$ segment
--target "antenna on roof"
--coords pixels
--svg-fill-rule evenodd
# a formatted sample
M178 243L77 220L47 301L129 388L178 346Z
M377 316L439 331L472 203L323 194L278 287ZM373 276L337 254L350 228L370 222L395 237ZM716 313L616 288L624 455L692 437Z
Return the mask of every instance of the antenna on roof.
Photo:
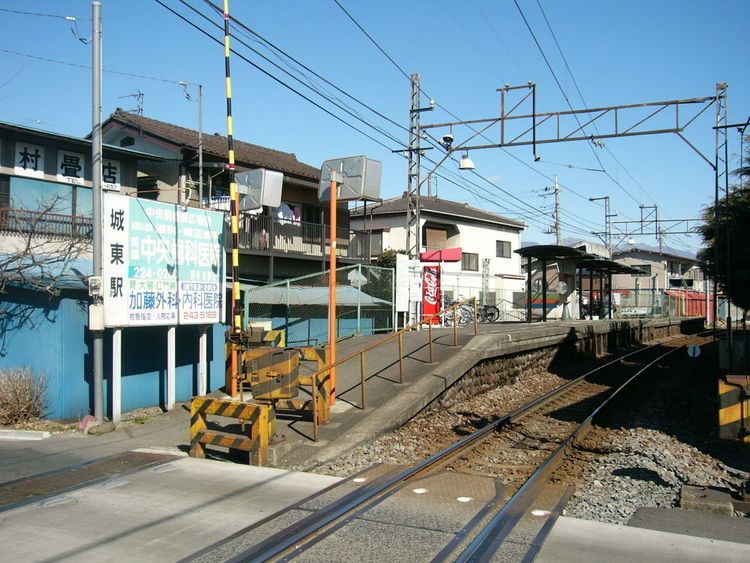
M137 89L136 88L136 92L127 95L119 96L118 99L130 98L134 98L136 101L136 107L126 111L133 112L140 116L144 115L143 114L144 98L144 93Z

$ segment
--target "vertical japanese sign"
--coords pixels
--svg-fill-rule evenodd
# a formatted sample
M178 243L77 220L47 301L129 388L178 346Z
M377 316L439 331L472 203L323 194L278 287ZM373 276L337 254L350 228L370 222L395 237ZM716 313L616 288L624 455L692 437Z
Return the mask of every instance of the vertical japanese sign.
M104 159L102 163L102 187L106 190L119 192L121 187L121 169L119 161L110 159Z
M44 178L44 147L20 141L15 143L14 164L14 171L15 175L39 178Z
M103 280L105 287L105 322L108 327L189 324L209 324L221 321L223 264L222 259L224 250L222 244L223 214L197 209L184 210L174 205L106 193L104 199L103 247Z
M422 280L422 300L423 318L427 318L431 315L437 314L440 310L440 293L441 289L440 284L440 266L424 266ZM432 319L431 324L440 324L439 316Z
M220 274L223 270L223 250L219 239L223 231L223 213L211 212L189 208L186 212L177 211L177 250L179 259L178 278L179 324L197 324L216 323L222 321L221 307L223 288L223 280Z
M83 154L61 149L58 150L57 171L57 181L83 185L85 176L84 164L85 160Z

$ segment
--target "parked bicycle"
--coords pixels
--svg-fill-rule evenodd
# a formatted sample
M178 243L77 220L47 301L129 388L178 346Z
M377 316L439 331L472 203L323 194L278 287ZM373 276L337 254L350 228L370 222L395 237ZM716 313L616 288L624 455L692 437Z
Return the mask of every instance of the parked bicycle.
M461 301L452 301L446 302L445 307L446 311L443 316L443 320L444 326L453 327L454 323L459 327L464 327L474 320L474 308L470 305L465 303L454 307Z
M479 322L484 323L492 323L496 322L499 318L500 314L499 308L493 305L489 305L485 304L478 307L477 315Z

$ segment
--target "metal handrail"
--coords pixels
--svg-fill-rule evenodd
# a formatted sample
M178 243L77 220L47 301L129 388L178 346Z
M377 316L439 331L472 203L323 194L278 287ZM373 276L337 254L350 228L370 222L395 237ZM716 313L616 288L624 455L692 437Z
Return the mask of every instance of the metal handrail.
M360 350L349 354L320 369L313 374L313 378L320 377L332 369L356 358L360 358L360 376L361 382L360 409L366 408L366 399L365 354L370 351L396 339L399 341L399 384L403 383L403 335L407 332L421 328L422 324L428 323L429 362L433 363L434 358L432 324L433 320L447 313L452 310L455 320L457 309L471 302L474 310L474 335L478 334L478 322L476 312L476 302L478 298L474 297L463 301L452 304L449 308L445 308L403 328L382 338ZM458 346L458 323L454 321L453 326L453 346ZM335 390L331 390L331 396L335 396Z

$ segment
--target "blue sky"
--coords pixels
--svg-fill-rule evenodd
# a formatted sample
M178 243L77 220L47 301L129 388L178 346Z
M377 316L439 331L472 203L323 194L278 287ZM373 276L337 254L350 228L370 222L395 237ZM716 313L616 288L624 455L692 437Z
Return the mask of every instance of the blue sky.
M750 113L750 77L747 72L746 26L750 18L750 1L561 1L539 0L589 107L710 96L718 81L728 82L730 122L745 121ZM564 235L577 237L602 226L604 210L587 197L610 195L619 219L639 217L638 205L658 203L663 217L696 217L713 196L713 171L674 135L605 140L605 147L593 149L585 142L543 145L539 150L543 160L534 164L530 147L507 149L523 163L494 148L470 153L480 175L494 184L472 175L467 190L438 179L438 195L530 221L524 239L550 243L553 237L544 233L553 199L538 194L556 173L563 188ZM359 1L339 0L406 73L420 72L424 91L463 120L498 116L500 84L536 82L538 112L566 110L567 105L512 0ZM133 108L136 100L123 96L142 91L146 116L197 128L197 106L185 99L177 80L204 84L204 130L225 134L223 49L152 0L103 0L104 67L113 71L158 77L164 82L105 73L104 94L105 117L117 107ZM403 126L408 125L409 81L391 64L331 0L261 2L254 0L234 0L230 5L234 16L335 84ZM88 134L91 121L90 71L9 53L14 52L89 66L91 49L71 33L72 23L63 19L2 12L3 32L0 42L0 119L76 135ZM326 114L234 56L233 63L235 137L293 153L314 167L329 158L363 153L384 163L382 195L387 198L405 191L406 160L389 152L399 145L332 107L334 113L372 134L389 148L381 146ZM518 1L574 108L584 107L535 0ZM3 0L0 9L77 16L78 36L90 38L90 0ZM713 154L712 109L688 127L687 137L711 159ZM360 114L405 144L407 132L359 108ZM177 0L161 0L220 38L222 34ZM184 0L221 26L223 20L201 0ZM700 245L696 237L669 237L666 242L679 248ZM448 121L452 118L440 108L422 115L425 123ZM732 165L739 163L739 139L733 130L729 137ZM256 62L282 75L235 41L234 46ZM440 169L464 186L453 164ZM612 178L582 168L600 168L594 150ZM471 133L456 129L457 143ZM259 44L239 36L266 54ZM513 200L501 188L523 201ZM638 240L654 244L653 237Z

